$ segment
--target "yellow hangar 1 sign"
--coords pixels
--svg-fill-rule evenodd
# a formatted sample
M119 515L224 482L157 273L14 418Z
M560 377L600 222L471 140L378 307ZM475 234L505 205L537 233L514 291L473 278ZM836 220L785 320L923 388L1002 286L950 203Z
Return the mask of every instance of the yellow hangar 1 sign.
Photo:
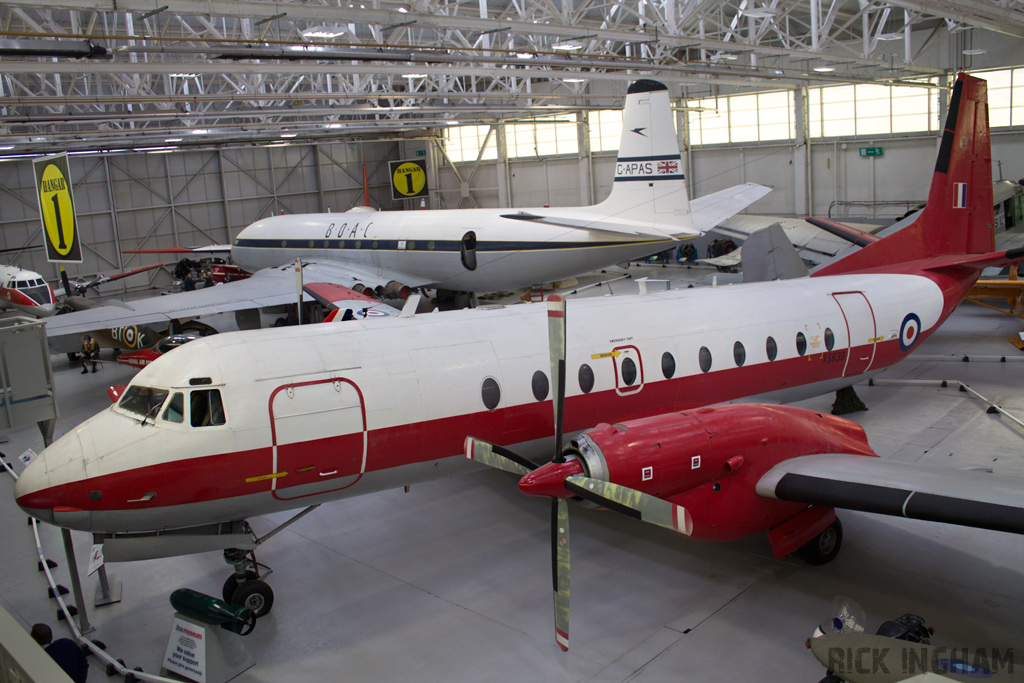
M406 161L389 161L389 167L392 184L392 196L394 200L407 199L427 196L428 192L425 160L410 160Z
M59 154L35 160L33 166L48 262L81 263L83 259L78 234L78 229L66 154Z

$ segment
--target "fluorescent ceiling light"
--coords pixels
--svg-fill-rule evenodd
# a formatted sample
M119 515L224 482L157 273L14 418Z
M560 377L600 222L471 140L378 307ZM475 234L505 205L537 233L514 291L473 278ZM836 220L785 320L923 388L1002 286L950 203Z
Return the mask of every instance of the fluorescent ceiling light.
M207 129L193 129L193 130L189 132L193 135L204 135L209 134L210 131Z
M986 49L978 48L973 48L971 49L966 49L961 52L965 55L979 55L984 54L988 51Z
M552 45L551 49L557 51L573 51L582 49L582 45L575 43L567 42L565 43L559 43Z
M132 150L136 152L157 153L164 153L177 149L173 146L163 146L161 147L145 147L135 148Z
M398 12L403 13L407 13L408 11L408 9L404 7L399 7L398 10Z
M764 6L762 7L755 7L750 9L742 10L742 13L749 17L758 18L765 18L772 17L779 14L780 10L776 8Z
M417 79L426 78L427 74L413 73L402 74L402 77L406 78Z
M725 53L718 55L718 58L732 61L736 60L740 57L738 55L730 53Z
M334 38L346 34L347 30L339 26L332 26L320 25L306 28L301 32L303 37L311 39L314 38L327 39Z
M166 143L172 143L181 142L183 138L170 138L165 140Z
M324 125L324 128L331 129L333 129L342 128L344 124L340 123L329 123Z
M293 138L297 136L297 133L283 133L279 136L282 138Z
M883 33L878 35L877 38L882 41L899 40L904 38L904 34L900 32L890 32L888 33Z
M0 151L6 151L14 149L14 145L7 145L3 146L0 146Z
M172 73L169 77L176 78L194 78L198 77L198 73Z
M824 73L834 72L836 68L829 66L820 66L813 69L815 72Z
M562 79L564 83L579 83L587 81L585 80L587 79L579 78L564 78Z
M517 58L525 60L533 59L534 57L535 56L531 53L521 52L516 54Z

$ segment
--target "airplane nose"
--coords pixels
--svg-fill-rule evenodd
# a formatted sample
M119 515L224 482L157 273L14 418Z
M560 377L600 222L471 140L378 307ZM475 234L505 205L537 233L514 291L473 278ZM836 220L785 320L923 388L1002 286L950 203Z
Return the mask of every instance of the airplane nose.
M18 505L29 515L50 523L58 523L55 513L60 513L65 526L75 526L71 523L86 514L82 509L84 503L80 498L79 483L85 479L85 462L82 445L77 431L73 430L63 436L45 449L25 468L15 485L15 498Z
M46 461L46 450L32 460L15 482L14 493L17 504L29 515L45 522L52 523L54 519L53 504L49 503L49 496L46 492L50 487Z

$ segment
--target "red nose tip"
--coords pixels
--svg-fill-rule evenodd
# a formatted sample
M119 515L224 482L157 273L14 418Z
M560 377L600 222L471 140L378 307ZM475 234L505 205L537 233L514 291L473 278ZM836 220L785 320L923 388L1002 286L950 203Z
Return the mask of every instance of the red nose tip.
M520 490L527 495L554 497L570 497L574 495L564 487L564 482L567 477L584 473L582 466L576 459L561 463L551 462L540 467L522 478L519 483Z

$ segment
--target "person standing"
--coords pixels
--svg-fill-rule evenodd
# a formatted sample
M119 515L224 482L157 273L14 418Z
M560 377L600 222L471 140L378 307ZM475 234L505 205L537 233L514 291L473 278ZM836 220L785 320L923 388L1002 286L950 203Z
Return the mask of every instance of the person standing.
M88 676L88 662L80 646L69 638L52 639L52 632L49 626L43 623L36 623L30 630L31 637L44 649L75 683L86 683Z

